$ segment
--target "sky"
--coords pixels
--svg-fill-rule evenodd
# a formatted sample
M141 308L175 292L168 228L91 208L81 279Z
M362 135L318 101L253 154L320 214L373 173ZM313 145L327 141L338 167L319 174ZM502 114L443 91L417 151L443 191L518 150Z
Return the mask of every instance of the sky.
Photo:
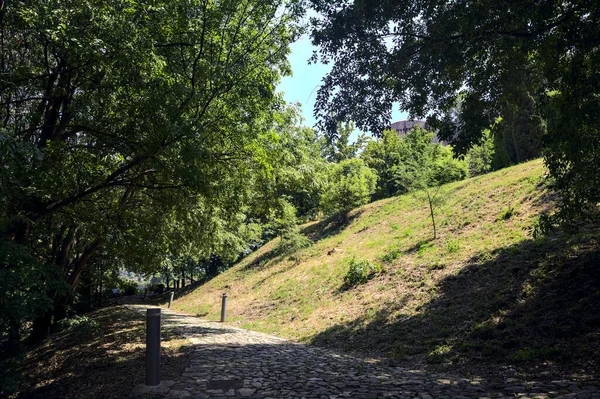
M325 65L320 63L309 65L308 60L311 56L315 48L311 43L308 35L303 35L301 38L290 46L291 52L288 58L292 68L293 75L288 77L284 77L278 87L278 90L284 93L284 99L289 103L300 102L302 113L305 120L305 125L312 127L317 123L313 115L313 110L316 98L317 91L322 79L331 69L331 65ZM399 111L397 105L393 109L391 122L407 119L407 114Z

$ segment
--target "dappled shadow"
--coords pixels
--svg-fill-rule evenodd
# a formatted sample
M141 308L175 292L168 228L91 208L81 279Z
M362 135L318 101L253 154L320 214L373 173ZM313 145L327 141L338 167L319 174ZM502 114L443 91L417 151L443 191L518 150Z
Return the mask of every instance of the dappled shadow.
M243 397L250 395L254 397L311 397L348 396L362 398L396 397L403 396L414 397L419 393L429 393L436 395L475 397L484 393L492 393L478 381L470 381L454 376L429 374L422 371L385 366L358 358L341 355L326 350L283 342L240 345L235 343L198 345L193 346L193 357L189 366L181 375L162 375L162 380L175 379L174 389L185 388L193 393L192 397L222 396L229 390L228 396ZM120 362L107 351L106 357L91 359L85 367L51 381L20 398L67 398L82 397L98 399L103 398L128 397L133 387L144 382L144 366L142 353ZM131 379L116 390L102 391L101 387L112 388L113 381L104 381L105 373L109 368L115 370L132 370ZM169 361L163 354L162 361ZM176 393L167 397L177 397ZM69 392L79 392L75 396ZM243 387L245 391L237 390Z
M434 240L433 238L429 238L417 242L417 243L410 247L405 250L404 249L404 253L408 255L408 254L415 253L424 248L430 247L432 245L430 245Z
M437 295L412 316L395 316L394 312L402 308L402 302L386 307L374 316L358 318L347 323L334 326L312 338L312 343L352 351L356 350L383 357L390 356L397 364L420 365L482 375L486 374L486 365L490 365L489 374L519 373L523 376L558 377L568 375L597 378L600 367L600 316L597 311L600 307L600 246L598 239L600 229L596 225L572 237L558 233L539 241L529 240L492 252L483 252L471 259L458 275L448 275L435 286Z
M314 243L338 234L345 229L364 212L360 209L354 211L351 215L345 218L334 217L330 217L319 222L310 225L304 228L301 232L311 239Z
M292 343L252 332L238 330L221 341L207 341L195 345L185 344L175 350L162 353L162 380L173 380L172 390L167 397L174 397L185 388L185 396L198 397L222 396L233 397L327 397L338 396L364 398L395 397L415 397L427 394L434 397L463 397L500 396L506 385L493 385L482 379L469 380L455 375L429 373L422 370L403 368L336 353L330 350ZM111 337L104 335L85 339L64 358L61 365L47 364L53 354L35 354L31 367L45 365L37 384L21 394L20 398L108 398L128 397L134 386L144 383L144 349L139 346L128 349L126 345L130 337L120 337L140 328L140 322L124 316L122 322L117 321L108 332L115 335ZM556 385L544 385L528 381L528 386L522 388L525 395L529 390L541 393L557 389ZM181 322L193 323L194 317L182 316ZM163 332L167 333L172 330L164 325ZM186 352L187 357L178 356ZM173 316L170 321L178 320ZM137 339L141 338L138 330Z
M196 281L192 282L194 283L188 283L186 286L175 291L174 299L178 299L187 295L193 291L200 286L204 284L210 280L208 279L204 279L206 280Z
M251 270L256 271L263 270L269 262L277 259L278 258L282 258L287 255L280 250L275 245L275 248L263 253L258 256L256 256L252 262L247 264L242 270L245 271ZM276 239L281 240L281 237Z
M47 399L80 398L107 399L128 397L133 386L144 383L145 357L145 332L143 320L126 309L119 310L101 309L93 313L93 318L103 326L99 333L83 333L79 331L66 331L54 334L45 342L28 348L28 352L23 371L22 388L18 398L42 398ZM163 348L161 352L161 378L166 379L178 379L189 362L189 357L193 349L193 344L179 345L181 337L172 333L164 332L161 337Z

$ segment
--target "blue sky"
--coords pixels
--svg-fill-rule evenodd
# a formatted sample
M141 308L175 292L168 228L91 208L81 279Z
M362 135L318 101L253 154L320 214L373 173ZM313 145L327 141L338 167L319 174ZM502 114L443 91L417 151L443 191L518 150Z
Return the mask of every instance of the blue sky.
M284 77L278 87L278 90L284 93L284 99L289 103L299 102L301 105L302 112L306 125L311 127L315 125L316 121L313 116L313 110L316 98L316 93L323 77L330 71L331 66L322 64L321 63L309 65L308 60L311 56L315 47L312 46L308 35L304 35L297 41L290 46L291 52L288 58L292 68L293 74L291 77ZM407 114L400 112L396 106L392 113L392 122L408 118Z

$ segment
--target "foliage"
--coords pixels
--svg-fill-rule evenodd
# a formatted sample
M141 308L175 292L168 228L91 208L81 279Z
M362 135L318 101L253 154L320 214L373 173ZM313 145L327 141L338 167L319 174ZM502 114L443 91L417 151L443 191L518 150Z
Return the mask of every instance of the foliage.
M349 288L357 285L366 283L370 279L377 273L381 272L382 268L378 263L367 261L369 260L357 260L356 258L352 258L349 264L348 270L344 278L344 285Z
M492 163L496 153L494 146L494 140L489 130L487 128L484 132L480 143L475 145L468 151L467 158L469 172L469 176L476 176L488 173L493 170Z
M271 133L274 112L281 110L281 97L274 92L281 75L289 73L288 46L300 32L296 21L303 11L292 1L178 1L134 2L85 0L77 2L3 2L0 11L0 35L3 39L0 55L0 258L2 309L12 309L0 323L0 334L18 342L21 324L32 321L33 338L46 336L50 322L64 318L87 267L104 261L107 269L126 269L152 275L167 255L231 261L257 240L257 229L249 216L257 195L255 182L275 168L264 144L277 139Z
M300 218L309 218L315 216L318 210L323 181L322 177L325 163L320 154L320 146L318 138L312 129L302 126L303 121L297 106L287 106L273 114L273 121L268 132L260 144L265 162L264 172L248 182L254 184L252 190L253 196L248 217L262 225L262 241L294 229Z
M395 131L389 130L384 131L382 138L369 141L365 150L361 155L367 165L377 171L379 177L376 198L384 198L405 193L426 186L434 186L466 178L468 174L467 165L465 161L454 159L450 148L446 146L432 142L433 134L417 126L401 138Z
M438 130L438 136L452 144L457 153L462 154L481 141L482 134L501 116L504 120L498 125L496 163L517 162L537 156L541 147L551 176L555 178L562 197L560 217L563 221L579 216L593 216L600 200L600 170L597 166L600 113L600 62L598 18L600 3L591 1L553 2L514 2L509 5L501 1L475 2L446 2L431 0L416 3L408 0L389 2L379 0L350 2L319 0L310 0L319 17L313 18L312 40L319 48L312 59L334 64L318 93L314 111L325 130L332 131L337 120L353 120L361 130L380 134L389 123L393 102L400 102L400 108L415 117L428 117L428 125ZM505 147L507 158L497 150Z
M138 284L134 281L129 280L122 278L121 278L119 282L119 286L118 287L123 294L126 295L134 295L136 294L138 290L137 288Z
M76 336L91 336L99 334L101 331L100 323L96 320L87 316L77 316L77 315L72 318L65 319L61 320L58 324L60 330L68 330L76 334Z
M313 243L309 238L296 229L295 229L282 235L280 240L275 249L275 253L280 254L286 255L293 254L303 249L310 247Z
M438 144L432 142L433 134L426 131L419 126L417 126L400 139L394 131L385 131L382 139L369 142L363 156L369 166L373 166L383 178L379 180L379 186L378 195L382 197L410 192L421 191L425 193L429 205L433 228L433 237L437 237L434 213L435 207L441 203L440 188L442 184L464 179L468 176L468 167L466 161L454 158L449 147Z
M429 207L429 212L433 229L433 239L437 238L437 228L435 222L435 209L444 201L441 189L442 184L464 179L468 173L466 162L453 158L450 148L437 144L431 144L432 134L425 131L418 126L406 135L406 140L413 145L415 156L404 164L402 168L398 170L397 179L407 190L416 192L420 191L424 193Z
M329 164L326 173L327 186L322 195L321 200L321 206L325 214L330 216L345 217L353 209L369 202L371 196L375 191L377 179L377 175L375 171L365 165L361 159L350 159L333 164Z
M355 158L362 149L367 139L366 135L362 132L354 143L350 143L350 137L355 130L354 122L338 122L336 126L336 130L334 134L330 134L322 135L320 139L322 156L329 162L338 163L344 160Z

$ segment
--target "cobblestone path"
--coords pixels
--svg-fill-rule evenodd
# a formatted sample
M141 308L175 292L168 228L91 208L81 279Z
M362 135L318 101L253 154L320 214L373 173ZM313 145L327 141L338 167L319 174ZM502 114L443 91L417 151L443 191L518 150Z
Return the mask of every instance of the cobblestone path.
M178 381L164 381L157 387L138 386L132 391L133 396L177 398L318 398L329 399L350 397L355 398L491 398L495 397L516 398L567 398L600 399L600 392L597 387L581 385L567 381L554 381L550 383L529 382L525 384L485 384L481 381L396 367L386 367L350 356L337 354L328 350L294 343L264 334L241 329L162 309L162 328L171 329L185 337L195 346L191 363ZM145 316L147 305L128 305L129 308Z

